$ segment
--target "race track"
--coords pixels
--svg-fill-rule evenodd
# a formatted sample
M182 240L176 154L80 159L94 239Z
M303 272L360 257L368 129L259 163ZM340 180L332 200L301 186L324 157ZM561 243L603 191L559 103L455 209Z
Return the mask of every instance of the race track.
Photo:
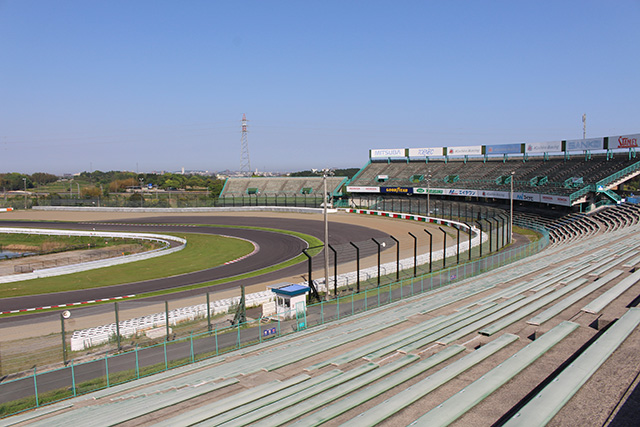
M323 222L319 220L279 217L217 216L159 216L97 223L91 222L2 221L0 225L10 227L55 228L69 229L148 232L153 233L197 233L223 235L242 238L255 242L261 248L258 252L238 262L177 276L91 289L21 297L0 299L0 311L17 310L26 308L56 305L82 301L87 301L133 294L139 294L197 284L235 276L275 265L298 256L307 243L294 236L276 232L233 227L249 226L294 231L311 235L322 240L324 231ZM248 286L295 275L304 275L308 265L304 262L277 271L245 279L233 281L211 287L179 292L173 296L180 297L233 288L243 285ZM387 239L389 234L375 229L340 222L331 224L330 245L339 246L372 238ZM229 226L224 228L199 226L193 224L213 224Z

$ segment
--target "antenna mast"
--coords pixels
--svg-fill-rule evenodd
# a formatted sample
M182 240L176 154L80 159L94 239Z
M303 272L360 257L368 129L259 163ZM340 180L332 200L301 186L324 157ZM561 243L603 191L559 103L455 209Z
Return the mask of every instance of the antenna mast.
M586 139L586 114L583 114L582 118L583 126L583 139Z
M246 115L243 113L242 124L241 149L241 153L240 170L241 175L251 175L251 170L249 153L247 133L247 122Z

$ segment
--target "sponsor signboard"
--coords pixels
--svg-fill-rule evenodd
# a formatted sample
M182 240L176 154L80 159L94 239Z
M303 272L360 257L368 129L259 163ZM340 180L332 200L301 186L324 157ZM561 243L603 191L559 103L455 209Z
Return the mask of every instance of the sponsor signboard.
M478 146L470 146L448 147L446 148L446 152L448 156L457 155L482 155L482 146L480 145Z
M529 202L540 202L540 194L530 193L514 193L514 200L524 201Z
M608 142L608 148L611 149L628 148L632 148L639 147L638 143L640 142L640 134L634 134L630 135L614 136L609 137Z
M481 190L479 191L478 192L478 196L481 197L495 198L506 199L510 198L510 194L509 192L501 191L487 191Z
M374 149L370 150L370 158L389 158L406 157L406 150L403 148L395 148L393 149Z
M566 206L570 206L571 205L570 200L568 196L546 195L540 195L540 201L544 203L560 205Z
M422 157L439 156L443 156L443 147L434 147L430 148L408 148L409 153L409 157Z
M413 191L417 194L435 194L440 195L444 194L445 189L432 188L426 189L428 188L414 188Z
M411 187L381 187L380 190L381 193L404 194L413 194L413 188Z
M478 195L478 191L477 190L461 189L447 189L449 190L445 190L445 195L449 195L466 197L467 196L474 197Z
M485 153L490 155L491 154L518 154L522 153L524 144L520 143L513 144L491 145L485 145Z
M596 150L600 150L604 149L604 138L588 138L590 139L568 140L566 141L566 145L565 147L566 151L575 151Z
M380 191L380 187L376 187L356 186L347 186L347 192L366 193L379 193Z
M525 151L528 153L534 153L557 152L562 152L562 141L551 141L553 142L531 143L526 143Z

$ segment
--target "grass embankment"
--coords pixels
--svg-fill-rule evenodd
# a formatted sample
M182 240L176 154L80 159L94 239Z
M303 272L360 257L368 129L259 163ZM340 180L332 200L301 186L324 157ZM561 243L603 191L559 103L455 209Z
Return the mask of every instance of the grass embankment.
M5 250L19 252L30 252L40 254L44 254L67 251L102 248L111 247L121 245L137 244L143 246L144 250L150 250L161 246L160 243L143 240L133 239L117 239L105 237L91 236L67 236L45 235L13 234L0 233L0 249Z
M215 267L248 254L255 249L249 241L213 235L195 234L172 234L187 238L188 242L184 249L175 253L151 259L61 276L10 283L0 285L0 298L23 296L94 288L160 278L183 274ZM165 294L183 290L209 286L263 274L301 262L306 258L302 255L293 259L271 267L237 276L173 289L145 294L147 296ZM311 246L318 246L321 242L316 238L298 233L252 227L243 227L284 233L294 235L304 240Z

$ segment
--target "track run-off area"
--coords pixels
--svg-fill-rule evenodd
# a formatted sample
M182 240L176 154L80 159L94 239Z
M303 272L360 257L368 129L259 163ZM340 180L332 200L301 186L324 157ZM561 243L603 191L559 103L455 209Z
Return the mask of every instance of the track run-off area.
M276 231L283 230L311 236L321 241L324 236L323 214L279 212L162 213L82 212L14 211L1 214L0 226L83 230L167 233L178 235L189 239L189 234L223 235L252 241L259 249L250 255L226 264L174 276L141 281L132 280L118 285L0 299L0 312L94 301L111 301L115 298L152 295L144 300L185 299L185 305L190 297L210 292L213 300L238 295L240 286L244 285L248 293L264 291L268 285L286 282L298 283L306 280L308 269L306 258L296 264L262 274L236 280L232 278L266 269L298 257L308 245L302 238ZM395 260L396 250L390 250L395 242L388 236L395 236L400 242L403 258L413 255L413 240L407 233L424 236L423 229L438 226L410 221L342 213L329 214L329 244L335 247L346 247L351 242L367 242L371 250L375 246L371 239L386 242L383 252L383 262ZM0 327L25 323L39 314L32 313L16 317L0 316ZM355 254L339 257L338 264L340 270L356 271ZM313 259L313 278L324 277L323 257L321 253ZM361 254L361 268L376 264L375 256L370 249ZM439 248L442 244L442 239L434 233L433 246ZM228 278L232 279L212 286L206 283ZM426 249L427 241L424 237L422 252ZM52 325L52 332L59 327Z

